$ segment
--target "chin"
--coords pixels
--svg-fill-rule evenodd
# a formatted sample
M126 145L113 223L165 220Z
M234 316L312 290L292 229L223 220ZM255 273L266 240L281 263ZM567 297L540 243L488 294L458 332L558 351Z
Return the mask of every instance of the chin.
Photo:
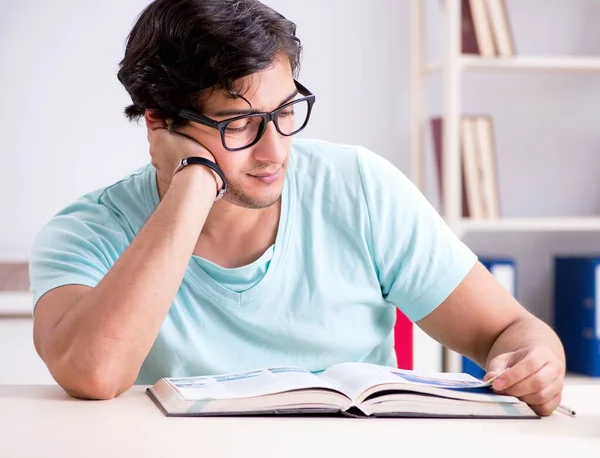
M224 198L227 202L240 207L252 209L261 209L270 207L280 200L285 180L285 167L283 173L279 176L277 180L270 183L263 183L259 182L254 178L245 177L238 181L227 181L228 188Z
M270 207L279 201L281 197L282 190L279 186L277 190L271 189L258 193L252 193L240 191L239 189L232 186L228 190L224 197L225 200L234 205L245 208L252 209L261 209Z

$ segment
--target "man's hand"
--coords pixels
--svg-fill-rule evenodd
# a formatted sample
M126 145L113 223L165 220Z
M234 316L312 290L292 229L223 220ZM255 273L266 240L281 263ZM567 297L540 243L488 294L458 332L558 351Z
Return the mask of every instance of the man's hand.
M483 380L488 380L508 367L508 370L493 382L492 387L503 394L515 396L528 404L538 415L547 416L551 414L560 403L564 380L565 370L563 362L555 356L553 352L547 346L536 346L498 355L488 363L487 372Z
M214 156L206 148L182 129L170 131L165 123L164 127L157 127L148 130L149 151L152 159L152 163L157 171L158 179L167 187L171 183L172 175L180 160L184 158L192 156L203 157L216 163ZM220 178L216 173L215 175L219 189L222 185Z

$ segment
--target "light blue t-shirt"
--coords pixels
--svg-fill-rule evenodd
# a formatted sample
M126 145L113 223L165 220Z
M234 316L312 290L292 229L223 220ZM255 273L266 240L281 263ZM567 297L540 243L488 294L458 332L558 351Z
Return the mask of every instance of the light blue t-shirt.
M166 376L189 376L232 372L276 365L295 365L317 372L339 362L357 361L396 366L393 332L396 305L414 322L432 312L458 285L477 260L473 252L452 233L432 206L404 174L383 158L363 148L309 140L294 140L282 196L281 216L275 243L255 263L229 270L195 256L190 259L185 276L136 382L149 385ZM52 218L36 239L31 260L30 277L35 306L40 297L53 288L69 284L96 285L124 252L159 203L155 171L151 164L112 185L84 196Z

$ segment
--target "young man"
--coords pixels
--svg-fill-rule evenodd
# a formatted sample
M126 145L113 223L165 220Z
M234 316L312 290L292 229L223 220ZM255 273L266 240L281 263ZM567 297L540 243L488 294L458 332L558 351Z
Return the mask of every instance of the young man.
M565 368L562 346L552 330L521 307L493 278L404 175L385 160L363 148L291 138L308 123L315 98L297 79L301 46L292 23L256 0L155 0L142 14L131 32L118 76L134 102L125 111L130 119L145 118L152 163L116 183L81 198L54 217L38 235L31 260L31 282L35 300L35 346L58 383L73 397L107 399L123 393L134 383L152 384L161 377L214 374L278 364L298 365L316 372L341 361L361 361L394 365L393 333L396 306L436 340L486 366L489 375L511 367L493 386L521 398L542 415L549 415L559 403Z

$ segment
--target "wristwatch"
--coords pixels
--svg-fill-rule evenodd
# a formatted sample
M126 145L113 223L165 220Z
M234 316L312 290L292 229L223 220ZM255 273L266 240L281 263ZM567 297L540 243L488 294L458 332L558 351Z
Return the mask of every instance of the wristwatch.
M216 201L222 198L225 193L227 188L225 176L223 172L217 164L205 158L192 156L192 157L185 158L181 159L174 171L173 176L185 167L189 165L196 165L196 164L205 166L211 169L218 174L221 179L223 184L221 188L217 190L217 194L215 200Z

